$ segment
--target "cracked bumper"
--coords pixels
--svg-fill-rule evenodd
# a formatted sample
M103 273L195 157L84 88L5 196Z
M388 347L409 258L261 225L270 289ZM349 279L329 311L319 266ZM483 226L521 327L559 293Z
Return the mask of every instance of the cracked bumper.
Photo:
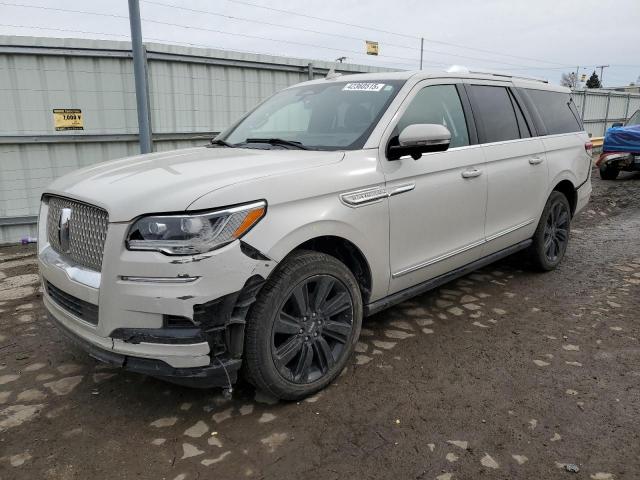
M268 259L255 259L243 252L239 241L203 255L179 257L166 256L156 252L134 252L126 250L123 239L127 229L126 224L110 224L104 249L102 272L91 271L53 251L47 240L45 222L39 224L38 261L44 288L43 301L51 317L61 330L97 359L132 370L195 386L228 385L227 373L234 381L242 348L243 318L234 322L234 343L225 345L230 336L228 331L233 300L253 275L265 278L276 263ZM174 337L167 322L170 317L194 322L194 338ZM205 307L225 298L224 307L202 311ZM93 317L83 316L82 305L91 307ZM46 287L50 284L59 292L51 296ZM196 321L195 312L200 312Z
M88 343L108 353L158 360L174 368L180 368L199 367L209 365L210 361L209 353L210 349L207 341L194 344L172 344L146 343L130 344L121 340L99 336L87 328L82 326L82 321L78 319L56 304L45 292L43 298L44 304L53 320L62 328L64 332L81 342Z
M49 309L49 317L57 323L60 331L73 343L85 351L93 358L109 365L142 374L148 375L182 385L201 388L224 387L230 387L237 379L237 372L241 365L241 361L237 359L220 359L215 363L197 367L182 368L173 366L159 358L151 358L128 355L109 347L110 342L96 341L97 339L90 339L73 330L73 324L62 321L54 313L55 309ZM45 304L49 306L56 306L45 297Z

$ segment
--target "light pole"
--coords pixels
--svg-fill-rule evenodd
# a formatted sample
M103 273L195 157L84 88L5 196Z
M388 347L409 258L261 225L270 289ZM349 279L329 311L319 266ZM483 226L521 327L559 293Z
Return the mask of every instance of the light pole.
M600 83L602 87L604 87L603 76L603 72L604 68L608 68L610 66L608 65L600 65L595 67L600 69Z
M146 65L144 48L142 42L142 36L139 4L139 0L128 0L134 72L137 112L139 132L139 138L140 152L144 154L152 152L152 144L150 120L150 113L148 93Z

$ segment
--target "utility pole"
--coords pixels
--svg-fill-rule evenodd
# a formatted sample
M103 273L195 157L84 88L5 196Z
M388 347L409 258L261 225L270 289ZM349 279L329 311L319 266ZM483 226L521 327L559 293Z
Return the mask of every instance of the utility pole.
M139 0L128 0L132 48L137 109L140 152L144 154L152 152L152 144L150 120L150 113L148 93L146 65L146 57L142 42L141 22L140 17Z
M424 37L421 37L420 57L420 70L424 69L423 68L423 53L424 41Z
M599 77L601 86L604 87L603 76L603 72L604 68L608 68L610 66L608 65L600 65L595 67L600 69L600 75Z

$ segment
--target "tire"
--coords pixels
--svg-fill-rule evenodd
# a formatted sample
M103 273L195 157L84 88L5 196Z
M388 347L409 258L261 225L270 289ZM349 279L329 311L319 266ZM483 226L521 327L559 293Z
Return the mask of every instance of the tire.
M550 271L555 269L560 263L565 254L569 239L571 216L571 211L569 203L565 195L557 191L553 191L547 201L535 232L533 236L533 242L529 249L529 256L535 268L541 271Z
M599 173L602 180L614 180L618 177L619 173L618 169L612 166L606 165L601 165L599 169Z
M362 299L358 283L348 268L334 257L313 251L300 250L293 253L281 263L267 281L248 313L246 326L244 372L245 377L256 387L282 400L298 400L321 390L333 381L341 372L350 358L360 333L363 314Z

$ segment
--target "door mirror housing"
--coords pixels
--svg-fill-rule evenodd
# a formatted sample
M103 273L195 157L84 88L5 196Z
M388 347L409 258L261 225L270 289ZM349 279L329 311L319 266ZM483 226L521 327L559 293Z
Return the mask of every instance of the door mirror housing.
M451 141L451 133L446 127L440 124L413 124L407 126L401 131L399 136L391 139L387 148L387 156L389 160L397 160L404 156L410 155L415 160L419 159L423 153L444 151L448 149Z
M612 128L622 127L625 125L621 122L617 122L612 124Z

